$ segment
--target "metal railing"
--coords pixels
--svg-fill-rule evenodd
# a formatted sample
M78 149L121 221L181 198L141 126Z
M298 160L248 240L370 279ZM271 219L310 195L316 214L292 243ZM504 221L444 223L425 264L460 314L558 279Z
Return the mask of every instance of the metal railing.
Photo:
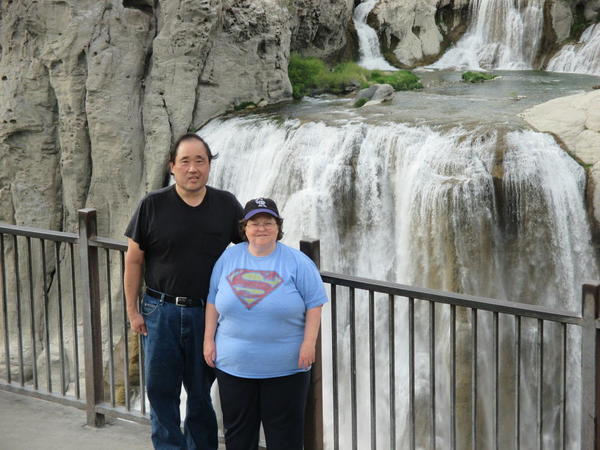
M328 285L331 300L324 311L323 328L307 406L306 449L338 448L500 448L545 448L548 442L561 449L576 441L582 449L598 448L599 336L598 308L600 284L583 285L582 314L564 312L538 306L430 290L321 271L323 281ZM85 409L89 425L102 426L106 415L148 423L144 391L143 361L139 337L129 333L122 284L125 243L96 236L96 210L87 209L79 211L79 235L0 224L0 282L2 286L2 327L4 371L0 371L0 388ZM319 241L301 241L300 248L319 265ZM570 390L569 376L580 380L580 392ZM581 420L571 420L569 405L577 405ZM85 390L81 390L80 362L83 358ZM568 363L580 352L577 366Z

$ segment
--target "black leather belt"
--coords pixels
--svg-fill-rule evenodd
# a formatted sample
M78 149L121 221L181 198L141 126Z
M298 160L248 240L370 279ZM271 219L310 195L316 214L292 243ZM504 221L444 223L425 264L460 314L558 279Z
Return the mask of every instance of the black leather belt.
M145 293L154 298L170 303L177 305L177 306L192 307L205 306L205 300L201 299L195 299L187 297L177 296L172 296L147 288Z

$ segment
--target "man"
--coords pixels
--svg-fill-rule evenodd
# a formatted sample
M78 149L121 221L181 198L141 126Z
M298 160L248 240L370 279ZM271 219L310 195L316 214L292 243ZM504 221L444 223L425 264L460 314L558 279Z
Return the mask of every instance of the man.
M215 378L212 369L208 368L203 359L204 308L213 265L230 242L240 242L238 224L242 214L242 207L231 193L207 186L213 155L204 140L195 134L186 134L177 141L170 153L170 169L175 181L174 185L149 193L140 203L125 233L128 238L124 281L128 317L133 331L143 335L147 393L151 407L152 439L155 449L217 449L217 424L210 397L210 387ZM180 428L179 400L182 382L187 392L187 410L183 434ZM146 288L140 311L137 305L143 271Z

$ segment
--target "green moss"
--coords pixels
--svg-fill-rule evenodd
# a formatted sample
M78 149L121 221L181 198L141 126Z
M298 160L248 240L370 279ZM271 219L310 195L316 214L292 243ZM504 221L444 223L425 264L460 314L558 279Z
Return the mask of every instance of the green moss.
M324 62L316 58L305 58L292 53L288 69L288 74L293 90L293 98L299 99L306 95L316 92L324 92L336 94L342 94L359 87L364 88L376 83L387 83L391 85L397 90L417 89L422 87L419 78L409 71L387 72L367 70L354 62L347 62L341 63L331 69L326 66Z
M368 102L368 98L360 98L355 102L353 106L357 108L359 108L363 106L364 104Z
M462 80L466 82L475 83L479 83L496 78L496 75L490 73L480 72L467 71L462 74Z

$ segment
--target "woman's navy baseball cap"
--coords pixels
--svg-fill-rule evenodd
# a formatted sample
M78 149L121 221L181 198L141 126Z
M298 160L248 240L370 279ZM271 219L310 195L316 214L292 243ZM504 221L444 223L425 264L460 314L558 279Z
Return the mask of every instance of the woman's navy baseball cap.
M276 218L280 218L277 206L275 202L270 198L259 198L253 199L247 202L244 208L243 216L243 220L247 220L257 214L262 213L266 213L271 215Z

